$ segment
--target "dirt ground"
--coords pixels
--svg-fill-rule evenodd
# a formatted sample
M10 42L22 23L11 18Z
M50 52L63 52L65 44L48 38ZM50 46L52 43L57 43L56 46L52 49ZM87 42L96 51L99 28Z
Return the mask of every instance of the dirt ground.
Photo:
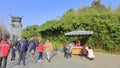
M53 52L52 59L51 57L51 61L50 63L46 60L45 56L45 52L43 58L44 58L43 61L38 63L37 60L38 57L38 53L35 54L35 56L36 62L34 63L31 62L31 60L28 53L26 56L26 64L24 67L21 62L21 65L17 65L18 58L18 54L17 53L17 57L15 61L10 61L11 54L10 56L9 54L7 68L75 68L73 67L78 68L120 68L120 55L105 54L105 53L94 52L95 56L95 59L92 61L91 61L84 57L83 56L73 55L72 58L67 59L63 57L63 52L62 54L59 50L58 52Z

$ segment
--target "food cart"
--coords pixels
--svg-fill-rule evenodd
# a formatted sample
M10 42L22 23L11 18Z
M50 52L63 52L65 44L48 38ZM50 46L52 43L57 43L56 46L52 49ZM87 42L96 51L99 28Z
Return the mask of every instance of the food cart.
M72 54L81 54L81 51L82 47L73 47L72 50Z
M77 36L82 35L80 36L85 35L91 35L95 32L91 31L79 30L74 31L65 33L65 36ZM72 47L72 54L81 54L81 52L82 46L77 47L79 46L74 46L76 47Z

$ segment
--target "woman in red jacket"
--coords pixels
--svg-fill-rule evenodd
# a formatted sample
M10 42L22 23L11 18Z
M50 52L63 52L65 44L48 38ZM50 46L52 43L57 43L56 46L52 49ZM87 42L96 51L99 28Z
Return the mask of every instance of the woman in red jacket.
M40 62L41 61L42 63L42 57L44 49L43 44L41 41L38 46L38 50L39 54L38 62Z
M80 40L77 41L77 46L80 46L81 44Z
M4 39L0 42L0 68L6 68L7 62L7 58L9 54L10 46L6 38Z

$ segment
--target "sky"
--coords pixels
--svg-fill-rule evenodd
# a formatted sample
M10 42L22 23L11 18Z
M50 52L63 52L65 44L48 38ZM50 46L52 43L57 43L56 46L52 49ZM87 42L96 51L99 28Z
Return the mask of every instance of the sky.
M7 28L9 29L9 24L11 19L9 15L10 14L14 16L18 16L22 17L23 16L22 20L21 24L22 23L24 29L27 26L36 25L34 24L40 25L44 23L49 20L56 19L58 19L66 12L71 8L74 8L72 9L76 10L82 6L83 7L87 6L91 6L91 4L93 0L0 0L0 22L4 22ZM120 5L120 0L102 0L102 2L105 6L109 6L110 2L112 4L112 8L115 9L119 6L117 5Z

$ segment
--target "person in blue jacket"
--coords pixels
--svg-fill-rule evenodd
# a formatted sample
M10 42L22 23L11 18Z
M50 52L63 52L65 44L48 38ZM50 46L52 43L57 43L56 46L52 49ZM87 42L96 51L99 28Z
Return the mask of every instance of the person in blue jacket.
M36 48L36 46L35 41L32 40L29 45L29 47L28 49L32 62L36 61L34 59L34 55Z
M25 59L26 53L28 49L28 42L26 38L21 39L19 42L18 40L17 49L19 54L18 65L20 65L21 59L23 61L23 65L25 65Z

